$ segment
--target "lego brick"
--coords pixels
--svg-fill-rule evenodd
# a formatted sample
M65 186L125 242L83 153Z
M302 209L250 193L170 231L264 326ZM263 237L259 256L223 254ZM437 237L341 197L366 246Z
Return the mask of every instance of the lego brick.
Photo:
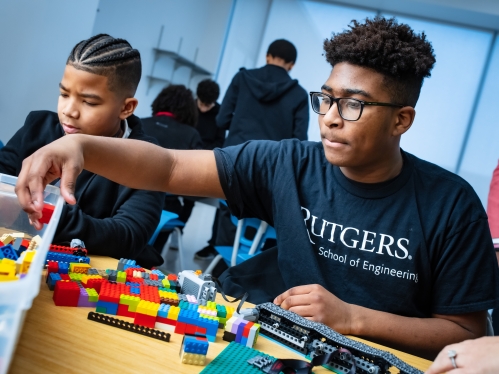
M206 355L195 354L191 353L182 352L181 357L181 362L184 364L196 365L203 366L206 364Z
M7 258L4 258L0 260L0 282L18 280L19 278L16 274L16 265L15 261Z
M48 224L53 214L55 207L54 205L48 204L44 204L43 208L42 209L42 216L39 220L39 222L44 224Z
M58 280L55 284L53 299L56 306L66 306L77 307L80 293L80 289L76 283L71 281Z
M275 358L257 350L243 346L234 342L232 342L199 373L204 374L232 373L245 374L259 374L263 373L256 367L248 364L248 360L254 357L259 356L265 357L275 361Z
M141 326L138 326L129 322L124 321L114 318L97 313L89 312L87 319L101 323L118 328L128 331L133 332L156 339L166 342L170 342L170 334L157 330Z
M115 303L107 301L102 301L101 299L101 295L99 295L99 299L97 302L96 307L101 311L99 312L107 314L116 315L117 313L118 307L118 303Z
M134 324L151 328L154 328L156 321L156 317L154 316L147 315L136 312L134 322Z
M76 273L87 274L89 268L91 268L91 266L87 263L71 263L70 262L69 267L70 272Z
M206 355L209 347L209 344L206 338L204 337L185 336L183 340L182 347L183 351L187 353L191 353L195 354Z
M58 280L61 280L61 278L60 274L56 273L49 273L47 277L47 284L50 290L52 291L55 289L55 285Z
M9 259L16 261L19 257L16 251L12 245L8 244L7 244L2 247L0 247L0 251L3 253L3 257Z

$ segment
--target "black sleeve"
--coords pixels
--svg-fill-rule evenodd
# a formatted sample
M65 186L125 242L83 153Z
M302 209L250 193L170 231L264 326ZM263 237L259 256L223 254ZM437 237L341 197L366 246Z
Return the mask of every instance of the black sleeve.
M234 77L225 95L223 100L218 114L216 118L217 126L224 130L229 130L237 100L239 88L239 77L240 73L237 73Z
M164 193L139 190L131 190L130 195L113 216L102 219L96 219L84 213L78 205L65 205L60 220L53 243L67 243L76 237L83 240L90 253L118 258L124 258L135 259L145 246L159 223L164 197Z
M491 309L497 307L499 302L497 284L499 284L498 267L493 247L491 235L488 226L487 218L485 216L465 225L459 230L450 234L441 247L436 261L432 267L433 277L432 312L438 314L462 314Z
M293 132L293 137L303 141L308 139L309 114L309 109L308 98L306 92L302 100L301 100L299 105L296 110L294 115Z
M280 153L280 142L268 141L250 141L240 145L228 147L222 149L218 148L214 150L219 178L231 212L238 218L256 217L273 225L273 197L272 190L274 186L275 165Z

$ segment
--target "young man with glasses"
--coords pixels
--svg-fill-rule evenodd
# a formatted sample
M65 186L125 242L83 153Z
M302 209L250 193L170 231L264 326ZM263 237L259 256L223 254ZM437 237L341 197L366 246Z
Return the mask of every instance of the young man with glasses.
M222 277L225 292L232 295L248 289L251 301L257 303L269 300L304 317L324 323L341 333L359 336L431 359L446 345L486 334L486 311L497 306L499 291L496 287L498 272L485 212L472 188L460 177L400 150L400 137L411 127L423 79L429 76L435 60L432 48L424 34L418 35L406 25L382 17L360 23L354 21L350 29L324 42L326 57L334 68L319 92L311 94L312 108L319 113L321 143L286 140L280 142L256 141L212 151L170 151L135 141L77 136L66 137L39 151L25 161L17 188L19 200L34 222L40 218L43 184L62 174L62 191L68 202L73 203L72 186L82 167L134 188L161 190L172 193L226 198L232 213L239 217L258 217L276 228L278 246L228 270Z

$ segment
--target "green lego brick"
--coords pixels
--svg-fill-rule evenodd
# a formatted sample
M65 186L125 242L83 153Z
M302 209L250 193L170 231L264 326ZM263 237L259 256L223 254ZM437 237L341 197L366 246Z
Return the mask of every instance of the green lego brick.
M96 312L99 313L105 313L107 312L106 308L102 307L96 307Z
M239 343L231 342L223 351L200 372L200 374L238 373L239 374L263 374L258 368L247 363L247 360L256 356L264 356L275 360L275 358L260 351L247 347L243 346Z
M91 288L89 288L86 290L89 297L89 302L97 302L98 300L98 296L99 296L95 289Z

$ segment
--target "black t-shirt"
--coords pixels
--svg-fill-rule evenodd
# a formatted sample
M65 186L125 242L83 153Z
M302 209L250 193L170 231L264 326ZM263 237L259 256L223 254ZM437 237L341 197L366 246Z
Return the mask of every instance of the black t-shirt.
M340 169L327 161L321 143L286 140L280 142L262 141L247 142L242 145L215 150L218 172L231 211L239 218L256 217L266 221L275 227L277 234L279 271L286 288L308 284L320 284L344 301L369 308L405 316L429 317L433 314L460 314L490 309L499 304L498 271L485 211L471 186L461 178L435 165L402 151L404 163L401 173L391 181L375 184L364 184L350 180L344 176Z

